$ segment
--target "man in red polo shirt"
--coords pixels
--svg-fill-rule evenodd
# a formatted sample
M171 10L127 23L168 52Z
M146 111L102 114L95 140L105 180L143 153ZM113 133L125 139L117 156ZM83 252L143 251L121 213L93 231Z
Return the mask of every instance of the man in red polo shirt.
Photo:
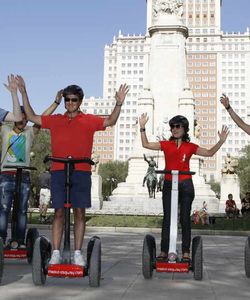
M70 156L74 158L85 157L91 157L94 132L101 130L105 130L106 127L115 125L120 113L122 105L128 92L128 85L121 85L115 96L116 102L114 109L108 118L104 118L89 114L85 114L80 111L80 106L84 96L83 90L78 85L70 85L64 89L62 95L64 98L65 107L66 111L64 115L59 114L51 116L42 116L36 115L30 105L29 100L25 98L24 105L29 120L34 123L39 125L43 128L49 129L51 134L52 156L66 158ZM85 209L91 206L91 168L89 164L85 163L76 164L71 178L72 182L71 197L72 195L72 204L74 215L74 229L75 243L74 262L75 264L84 266L85 264L81 251L85 230ZM51 169L51 189L52 205L55 209L55 215L52 229L53 251L50 264L57 264L61 262L60 250L59 252L63 231L64 215L65 181L64 164L53 162Z
M164 152L165 160L165 169L168 170L189 171L189 162L193 154L209 157L214 155L225 141L229 132L227 127L223 126L221 132L218 132L219 140L211 149L206 149L190 142L190 138L188 133L189 129L189 122L184 116L178 115L172 118L169 122L171 133L172 135L168 141L152 142L148 142L145 126L148 120L147 114L142 114L139 120L142 145L145 148L153 150L160 150ZM180 215L180 221L182 228L182 247L183 261L190 261L191 226L190 214L193 198L194 200L194 188L191 175L179 175L179 193ZM168 258L169 245L171 201L172 175L170 174L166 174L164 184L162 197L164 214L162 229L161 251L159 258L165 259Z

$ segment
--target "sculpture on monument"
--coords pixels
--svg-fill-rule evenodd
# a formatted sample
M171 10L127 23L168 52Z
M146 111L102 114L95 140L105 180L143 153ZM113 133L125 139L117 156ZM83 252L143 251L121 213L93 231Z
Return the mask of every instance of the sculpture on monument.
M226 155L225 160L224 167L222 169L222 174L235 174L235 170L237 167L239 163L237 158L231 157L230 153L227 153L227 157Z
M156 133L157 131L156 138L158 141L163 140L167 140L169 135L169 132L166 125L168 124L168 119L166 116L163 120L163 121L160 122L158 127L157 128Z
M98 167L100 155L95 153L93 150L91 158L94 162L94 165L92 171L93 173L98 174Z
M174 14L180 17L182 16L183 12L183 0L156 0L153 8L154 16L156 17L160 14Z
M145 186L145 181L147 184L147 186L150 198L155 198L155 192L157 184L157 175L154 169L158 167L153 157L151 155L150 160L147 159L145 153L144 156L144 160L148 163L148 167L147 172L143 180L143 186Z
M194 134L195 138L200 139L201 133L201 127L197 120L194 120Z

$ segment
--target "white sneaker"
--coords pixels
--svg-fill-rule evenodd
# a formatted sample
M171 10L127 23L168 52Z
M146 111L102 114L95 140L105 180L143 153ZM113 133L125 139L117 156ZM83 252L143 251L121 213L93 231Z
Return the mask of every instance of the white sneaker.
M60 251L58 250L54 250L52 254L51 258L49 262L49 264L60 264L61 260Z
M80 250L75 250L74 255L74 264L76 265L85 266L86 264L86 263L82 255Z

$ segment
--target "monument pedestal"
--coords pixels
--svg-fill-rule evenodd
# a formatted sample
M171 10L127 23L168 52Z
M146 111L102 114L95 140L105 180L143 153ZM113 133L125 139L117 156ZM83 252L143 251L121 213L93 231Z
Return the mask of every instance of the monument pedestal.
M148 215L160 215L163 213L162 202L162 193L160 192L156 193L156 199L149 198L147 187L142 187L142 182L146 172L147 165L143 159L143 157L138 155L129 159L129 173L126 182L119 183L117 187L110 198L111 201L104 202L103 208L102 212L108 211L112 213ZM192 211L201 209L205 200L207 204L209 213L217 213L219 208L219 201L216 197L209 184L206 184L201 172L200 165L200 160L198 156L191 158L190 170L196 172L196 173L193 177L195 192L195 198L192 205ZM159 169L164 169L164 161L162 153L158 158ZM142 149L140 153L144 153Z
M102 179L100 175L95 174L91 176L92 183L91 190L91 201L92 205L91 208L87 209L88 212L94 211L102 209L103 204L102 189Z
M221 213L225 213L225 204L227 199L228 201L228 194L232 194L233 196L233 200L236 202L237 208L241 209L240 190L240 186L239 179L237 174L222 174L221 183L221 196L219 206L219 212Z

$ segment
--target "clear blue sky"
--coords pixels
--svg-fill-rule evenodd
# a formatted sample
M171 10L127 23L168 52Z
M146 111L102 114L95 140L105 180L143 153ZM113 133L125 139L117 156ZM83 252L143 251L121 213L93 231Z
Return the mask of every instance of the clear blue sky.
M25 79L31 102L36 112L41 113L52 102L57 91L70 84L78 84L84 89L86 97L93 96L102 96L103 68L103 60L104 46L111 43L114 35L118 34L120 28L124 34L145 34L146 28L146 0L0 0L0 83L5 82L9 73L21 74ZM250 0L223 0L222 15L222 31L245 31L250 24L249 14ZM0 107L11 110L11 101L10 96L4 86L0 84Z

